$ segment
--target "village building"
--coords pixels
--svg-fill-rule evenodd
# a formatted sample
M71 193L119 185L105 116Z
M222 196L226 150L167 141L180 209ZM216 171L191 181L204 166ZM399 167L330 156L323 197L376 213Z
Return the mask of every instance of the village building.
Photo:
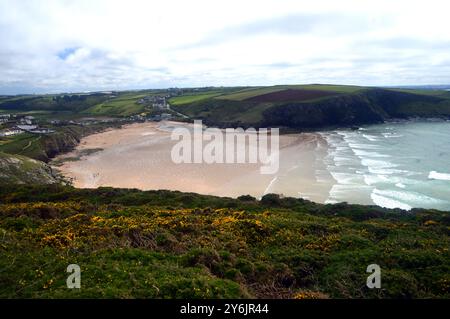
M37 129L39 127L36 125L17 125L16 128L25 131L29 131Z
M55 131L51 129L45 128L42 128L38 129L31 130L28 132L35 134L47 134L54 133Z
M19 129L8 129L0 131L0 137L5 137L17 135L23 133L23 131Z

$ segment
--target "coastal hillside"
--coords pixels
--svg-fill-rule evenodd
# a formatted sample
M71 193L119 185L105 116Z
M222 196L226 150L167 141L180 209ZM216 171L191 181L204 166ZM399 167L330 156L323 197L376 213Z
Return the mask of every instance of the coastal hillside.
M12 137L0 138L0 152L8 153L8 154L25 156L37 160L47 163L54 157L59 154L72 150L80 141L84 136L98 132L110 127L120 127L120 123L113 123L111 124L102 124L85 126L75 125L60 126L55 128L55 132L48 134L31 134L26 132Z
M351 126L372 123L377 123L390 119L401 119L415 117L435 117L448 118L450 114L450 92L442 89L400 89L338 85L313 84L309 85L282 85L258 87L224 87L178 88L155 90L148 90L41 95L0 96L0 114L17 114L30 115L43 120L76 120L88 117L97 118L106 117L119 119L160 120L163 113L168 118L185 121L201 119L210 126L229 127L271 127L276 126L304 130L336 126Z
M450 118L450 95L447 91L439 90L419 90L370 88L347 86L313 85L303 86L280 86L246 89L237 92L211 96L203 94L199 99L192 98L181 105L179 99L174 99L177 104L174 108L180 112L186 114L191 117L201 119L209 125L224 127L229 126L280 127L298 129L312 129L341 126L351 126L363 124L379 123L391 119L401 119L417 117L433 117Z
M270 194L258 201L249 196L232 199L169 191L144 191L107 188L89 190L55 186L0 186L0 269L0 298L326 298L449 298L450 266L449 213L430 210L414 210L410 213L376 207L341 204L321 205L300 199L283 198ZM369 289L366 285L368 265L376 263L382 268L382 289ZM66 269L69 264L78 264L81 268L81 289L66 289Z
M51 167L41 162L24 156L7 154L0 152L0 184L6 184L10 183L17 184L45 184L60 183L59 179L52 170Z

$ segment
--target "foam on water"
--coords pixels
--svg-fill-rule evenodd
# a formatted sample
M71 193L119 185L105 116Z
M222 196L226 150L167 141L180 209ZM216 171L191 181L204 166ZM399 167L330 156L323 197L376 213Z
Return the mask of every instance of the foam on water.
M393 199L392 198L388 198L374 193L371 193L371 198L376 205L387 208L398 208L406 210L410 210L413 208L407 204L401 202Z
M416 205L425 204L437 204L441 202L439 199L436 199L419 193L406 191L390 190L380 190L375 188L372 194L374 194L401 201L411 203Z
M450 181L450 174L446 173L439 173L435 171L431 171L429 174L428 178L431 179L441 180L445 180Z
M374 142L379 140L379 138L373 135L371 135L363 134L363 137L370 141Z
M383 207L409 209L416 207L433 208L450 210L449 188L446 182L450 180L450 173L443 173L450 162L450 123L444 121L432 122L411 122L393 123L369 126L360 129L356 131L348 130L343 130L321 133L329 145L328 155L324 160L328 170L336 181L329 194L327 202L331 203L343 201L354 202L361 202L364 196L370 201Z

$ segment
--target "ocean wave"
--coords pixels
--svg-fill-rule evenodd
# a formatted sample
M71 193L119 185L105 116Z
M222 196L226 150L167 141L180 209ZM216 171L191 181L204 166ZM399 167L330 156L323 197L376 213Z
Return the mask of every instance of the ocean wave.
M355 159L351 157L341 156L334 156L333 158L335 165L336 166L340 167L338 166L350 165L354 163L355 163Z
M361 161L362 165L363 165L370 168L393 168L398 166L398 165L391 163L391 162L373 159L367 158L362 158Z
M372 193L371 196L372 201L377 205L382 207L394 209L392 208L399 208L405 210L411 210L412 208L411 206L405 203L401 202L400 201L385 197L381 195L375 194L377 193Z
M388 176L384 175L364 175L364 180L367 185L373 185L378 183L389 182L390 180Z
M353 151L357 156L361 158L366 157L384 158L388 158L391 157L390 155L378 153L379 152L372 152L364 150L358 149L354 149Z
M372 192L372 187L362 185L361 183L357 184L353 183L349 183L347 184L334 184L330 190L328 198L329 201L334 201L338 202L347 201L349 197L355 199L361 197L367 198L367 196Z
M369 167L368 170L371 174L384 175L396 175L394 174L408 175L409 173L408 171L404 170L397 169L393 168L373 168Z
M373 194L389 198L395 200L405 202L412 204L417 207L422 207L425 203L425 205L434 204L439 204L443 202L442 200L427 196L419 193L413 192L394 190L380 190L375 188L372 193Z
M385 185L393 185L398 188L406 188L409 184L409 186L413 186L416 185L421 182L417 180L409 178L406 178L403 173L402 176L394 176L387 174L388 175L380 174L364 174L364 180L367 185L372 186L370 185L375 185L381 183Z
M361 183L361 177L353 173L346 173L340 172L330 171L330 173L335 180L336 180L338 184L345 185L360 185Z
M378 140L380 139L376 136L367 134L363 134L363 137L372 142L380 141Z
M428 178L430 179L441 180L445 180L450 181L450 174L446 173L440 173L435 171L431 171L429 174Z
M404 136L400 134L390 133L382 133L383 137L388 138L399 138Z
M382 150L383 148L383 147L376 145L370 144L364 143L366 144L356 143L351 142L347 144L354 150L354 149L371 150Z

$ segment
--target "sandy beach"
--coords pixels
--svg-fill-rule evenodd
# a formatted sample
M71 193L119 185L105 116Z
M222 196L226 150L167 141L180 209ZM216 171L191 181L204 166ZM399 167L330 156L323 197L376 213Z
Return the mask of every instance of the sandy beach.
M144 190L164 189L232 197L248 194L258 198L267 193L277 193L286 196L301 197L319 202L325 202L335 181L326 169L323 159L327 154L327 141L318 134L310 133L280 135L280 163L278 173L266 175L260 173L260 164L212 164L174 163L171 158L171 151L176 142L171 140L171 130L176 127L190 125L173 122L147 122L128 125L120 129L114 129L84 137L74 151L58 156L55 160L64 163L54 168L72 180L74 186L81 188L94 188L102 186L108 186L124 188L136 188ZM89 154L91 149L101 149Z

